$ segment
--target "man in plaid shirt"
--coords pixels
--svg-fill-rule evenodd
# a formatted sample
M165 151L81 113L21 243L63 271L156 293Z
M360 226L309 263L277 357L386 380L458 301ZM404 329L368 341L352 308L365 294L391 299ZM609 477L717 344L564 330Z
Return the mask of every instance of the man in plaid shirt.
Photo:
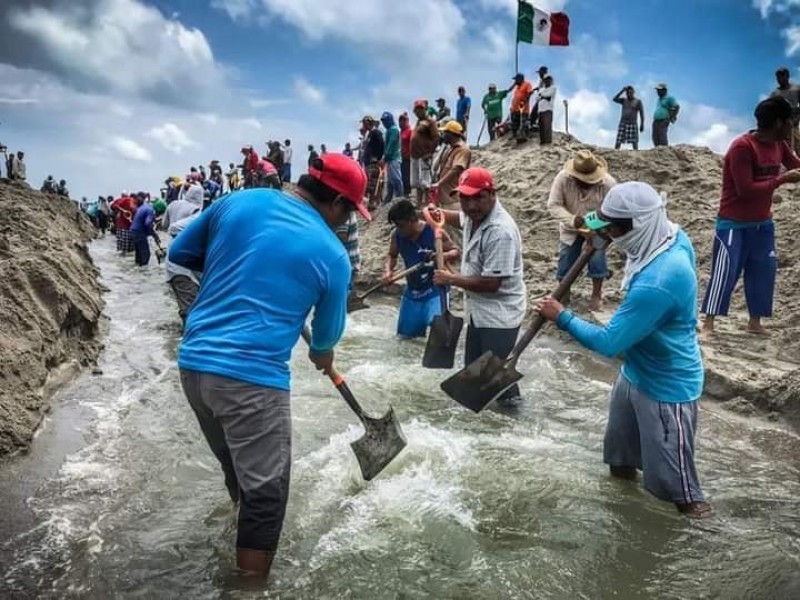
M442 210L447 224L461 227L464 243L462 254L461 272L456 274L446 270L435 270L434 281L436 285L459 287L465 291L467 326L465 364L469 364L488 351L493 351L499 358L506 358L514 347L526 310L526 291L523 279L523 267L520 232L513 219L497 200L493 177L487 169L474 167L463 171L454 194L458 194L461 211ZM516 384L497 401L507 405L517 404L520 393Z

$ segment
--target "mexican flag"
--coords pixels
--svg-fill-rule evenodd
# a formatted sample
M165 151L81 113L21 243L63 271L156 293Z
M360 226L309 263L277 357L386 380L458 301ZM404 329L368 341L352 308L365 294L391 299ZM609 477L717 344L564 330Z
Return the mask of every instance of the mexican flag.
M519 1L518 10L517 42L523 42L547 46L569 46L569 18L566 13L560 12L549 13L523 1Z

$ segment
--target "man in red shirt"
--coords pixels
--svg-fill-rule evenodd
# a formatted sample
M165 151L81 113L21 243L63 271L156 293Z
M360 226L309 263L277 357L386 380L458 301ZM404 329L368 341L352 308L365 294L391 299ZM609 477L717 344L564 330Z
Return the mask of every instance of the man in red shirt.
M114 201L111 205L112 214L114 215L117 241L116 247L118 252L121 252L123 256L129 252L134 252L134 247L130 229L137 207L134 198L123 192L121 197Z
M408 114L404 112L399 117L399 124L401 135L401 172L404 189L407 196L410 196L410 149L411 139L413 132Z
M747 329L750 333L764 334L761 317L771 317L777 264L774 224L772 218L772 201L774 191L781 185L800 182L800 160L788 144L794 127L792 107L784 98L772 97L761 102L755 109L757 129L744 134L733 141L724 159L722 190L713 249L712 271L701 310L706 315L703 325L703 334L707 336L713 332L715 315L727 316L731 295L740 276L744 271L745 296L750 317Z

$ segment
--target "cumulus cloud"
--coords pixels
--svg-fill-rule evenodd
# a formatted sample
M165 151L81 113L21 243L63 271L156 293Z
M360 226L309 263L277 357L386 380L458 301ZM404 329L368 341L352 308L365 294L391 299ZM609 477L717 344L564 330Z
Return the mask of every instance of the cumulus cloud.
M294 80L294 88L297 95L306 102L313 104L319 104L323 102L325 97L324 93L320 88L316 87L303 77L297 76Z
M152 161L152 155L147 149L140 145L132 139L120 136L116 136L111 139L110 145L112 149L118 153L123 158L148 163Z
M169 122L159 126L153 127L145 134L159 143L166 149L177 154L181 154L185 150L196 146L196 142L194 142L184 130L174 123Z
M69 84L79 89L136 96L173 104L196 105L209 100L215 89L214 82L224 77L223 69L216 63L208 41L200 30L187 27L176 19L166 17L157 9L138 0L89 0L79 3L63 0L51 0L46 4L4 0L0 9L0 36L6 43L0 45L0 61L31 67L53 73Z
M786 57L793 57L800 54L800 0L753 0L752 5L759 10L762 18L767 19L774 16L777 17L782 26L781 35L786 40Z
M376 61L402 64L410 58L424 58L429 63L452 57L457 50L456 41L465 24L465 19L454 0L371 0L367 2L354 2L350 0L327 0L323 3L316 0L214 0L213 5L238 21L265 17L259 13L266 10L269 15L280 19L300 30L309 41L318 42L328 39L344 41L369 49Z

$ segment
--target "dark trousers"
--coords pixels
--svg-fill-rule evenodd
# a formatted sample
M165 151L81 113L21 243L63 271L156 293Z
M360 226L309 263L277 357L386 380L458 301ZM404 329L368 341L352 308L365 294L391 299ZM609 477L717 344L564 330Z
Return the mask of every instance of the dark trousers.
M178 305L180 317L185 326L186 319L189 310L197 295L199 288L197 284L189 277L185 275L174 275L169 282L170 286L175 296Z
M539 139L541 145L552 144L553 111L548 111L539 112Z
M524 113L514 112L511 116L511 123L512 131L518 141L523 141L528 139L528 115Z
M516 343L520 327L508 329L490 328L478 328L471 324L467 328L465 351L465 366L476 360L485 352L491 351L501 359L507 358ZM499 398L498 402L506 402L520 396L519 386L515 384L510 388Z
M135 264L139 266L146 266L149 262L151 255L147 233L132 232L135 256Z
M494 141L496 137L496 133L495 128L502 122L502 118L498 117L492 118L487 119L487 124L490 141Z
M410 157L402 157L401 162L401 174L403 183L403 187L406 195L411 194L410 169Z
M669 146L668 137L668 129L670 124L670 120L654 120L652 126L652 141L654 146Z

